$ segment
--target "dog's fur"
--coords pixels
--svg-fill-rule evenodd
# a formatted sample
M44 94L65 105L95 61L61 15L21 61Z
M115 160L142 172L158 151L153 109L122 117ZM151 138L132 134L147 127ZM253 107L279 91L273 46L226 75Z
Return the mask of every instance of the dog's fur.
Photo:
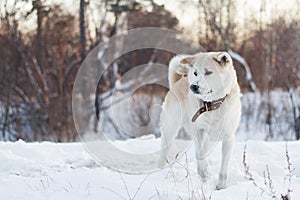
M170 91L166 95L162 108L161 119L161 128L162 140L161 144L163 148L159 166L164 166L167 159L167 155L170 148L170 143L176 136L181 128L194 137L198 172L204 182L210 177L206 159L209 149L209 140L222 141L222 160L218 183L216 188L221 189L226 187L227 174L229 161L235 136L235 132L239 124L241 113L240 90L237 80L236 73L232 63L232 60L229 54L225 52L209 52L205 53L200 53L193 55L177 55L170 61L169 68L169 75L168 75ZM203 101L214 101L226 96L225 100L218 109L202 113L195 122L192 122L192 118L199 108L203 106Z

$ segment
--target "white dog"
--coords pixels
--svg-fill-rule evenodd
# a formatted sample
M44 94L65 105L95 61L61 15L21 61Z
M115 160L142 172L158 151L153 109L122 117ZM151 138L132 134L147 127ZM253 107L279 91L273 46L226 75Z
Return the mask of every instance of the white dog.
M232 60L229 54L225 52L209 52L205 53L200 53L193 55L178 55L171 60L169 66L169 82L170 90L167 94L162 108L161 119L162 148L163 148L159 166L164 166L167 160L167 155L171 144L181 128L191 135L195 136L195 141L197 165L198 172L204 182L210 177L206 159L209 149L209 140L222 141L222 160L218 183L216 189L222 189L226 187L227 174L229 161L233 145L236 130L240 120L241 113L240 90L237 80L236 73L232 63Z

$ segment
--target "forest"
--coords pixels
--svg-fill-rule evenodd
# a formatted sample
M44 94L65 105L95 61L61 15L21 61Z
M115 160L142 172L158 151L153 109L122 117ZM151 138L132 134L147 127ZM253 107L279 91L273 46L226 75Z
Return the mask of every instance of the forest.
M172 8L167 2L152 0L77 0L70 6L62 1L34 0L1 0L0 6L0 141L15 141L21 139L25 141L39 141L70 142L79 140L72 114L72 95L75 78L81 65L92 50L115 35L121 35L128 30L144 27L155 27L175 30L188 35L193 42L197 44L199 50L214 51L228 51L232 56L242 91L243 115L239 131L246 135L252 132L258 132L262 135L254 135L265 140L291 140L300 139L300 38L299 9L289 10L263 0L259 3L257 11L248 10L247 5L240 7L248 1L220 0L213 1L205 0L194 1L182 0L176 1L177 9ZM123 88L118 86L120 77L138 65L156 63L167 65L174 54L157 49L141 49L129 53L117 59L111 64L98 82L93 113L88 116L94 131L98 131L98 118L113 134L112 138L123 139L129 138L118 131L106 111L105 103L116 89L120 88L120 95L126 87L126 83ZM150 119L147 114L152 104L160 104L166 91L154 85L139 88L131 98L136 102L130 114L136 123L142 125L148 124ZM182 17L185 10L189 10L191 23L187 26ZM247 10L248 16L238 17L242 9ZM95 66L103 65L99 59L93 61ZM300 8L300 1L294 1L294 8Z

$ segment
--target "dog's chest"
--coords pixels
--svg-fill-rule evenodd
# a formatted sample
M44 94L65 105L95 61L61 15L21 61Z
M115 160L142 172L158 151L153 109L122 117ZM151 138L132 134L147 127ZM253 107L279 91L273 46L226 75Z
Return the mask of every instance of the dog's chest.
M223 122L224 124L225 116L223 112L221 112L221 109L217 109L219 110L209 111L205 112L200 115L196 121L198 127L205 129L214 129L215 127L222 126Z
M228 134L230 134L230 131L226 130L228 129L227 124L229 123L229 119L224 108L223 109L222 107L218 109L213 111L208 111L203 113L199 116L195 122L189 121L189 122L194 129L197 129L202 130L209 135L209 136L212 140L216 140L221 139L224 137L228 137L227 133ZM191 116L195 115L193 113Z

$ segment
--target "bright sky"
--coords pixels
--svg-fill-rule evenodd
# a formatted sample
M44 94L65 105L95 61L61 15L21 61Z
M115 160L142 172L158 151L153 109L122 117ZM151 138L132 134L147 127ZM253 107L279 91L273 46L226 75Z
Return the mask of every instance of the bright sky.
M247 19L255 17L254 18L258 19L262 3L265 2L265 9L266 11L265 20L268 21L272 18L276 18L280 15L284 15L288 18L289 17L296 17L296 16L300 19L300 0L235 0L236 6L236 21L239 25L243 26L243 25L247 26ZM183 5L179 1L175 0L154 0L160 5L164 4L167 9L173 12L180 22L180 25L184 28L185 32L186 32L192 36L196 36L197 33L194 31L192 31L192 27L197 26L198 16L199 13L195 7L195 5L198 5L198 0L194 0L186 1L187 3Z
M236 14L237 18L241 21L248 18L252 15L257 16L261 7L262 2L265 1L266 8L266 12L270 15L276 15L275 11L276 12L286 13L296 15L297 11L299 15L300 13L298 10L300 9L300 0L243 0L236 0L236 9L237 7ZM193 25L198 16L197 12L193 3L186 4L185 6L181 6L180 1L174 0L154 0L160 5L164 4L167 9L172 11L177 17L181 19L182 26L189 25L189 26ZM190 2L198 3L198 0L190 0Z
M238 23L244 23L246 19L253 16L258 17L260 8L263 1L265 1L266 5L266 13L268 13L267 18L271 16L276 17L278 13L282 14L283 13L295 16L300 15L300 0L240 0L236 0L236 19ZM185 28L185 30L190 29L194 26L198 19L198 13L195 4L197 5L198 0L185 0L185 5L179 2L183 0L154 0L160 5L164 4L167 9L174 13L174 14L179 20L181 26ZM79 0L44 0L44 2L47 2L47 5L55 3L63 3L70 13L74 13L78 12L79 6ZM19 4L19 9L27 12L31 8L31 4L21 3L23 4ZM28 26L33 28L32 23L29 19L23 26ZM3 12L3 5L2 5L4 1L0 0L0 8ZM90 2L95 4L100 0L90 0ZM7 0L11 5L14 1Z

